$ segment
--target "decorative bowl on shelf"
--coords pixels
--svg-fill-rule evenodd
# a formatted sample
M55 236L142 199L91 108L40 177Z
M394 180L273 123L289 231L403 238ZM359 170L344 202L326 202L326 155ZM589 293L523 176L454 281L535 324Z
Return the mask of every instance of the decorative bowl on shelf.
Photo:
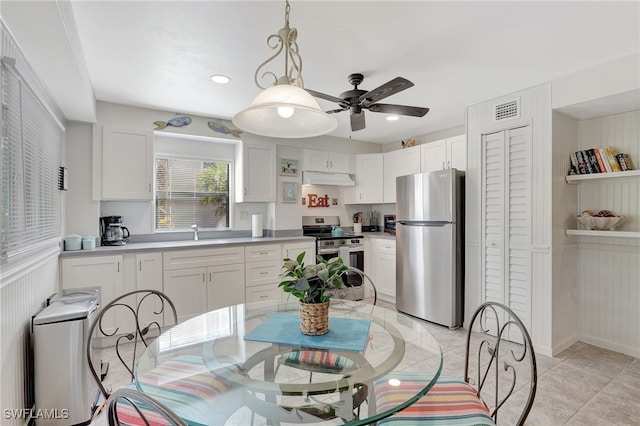
M613 230L625 220L625 216L617 216L607 217L595 216L584 215L580 216L577 216L577 220L589 230Z

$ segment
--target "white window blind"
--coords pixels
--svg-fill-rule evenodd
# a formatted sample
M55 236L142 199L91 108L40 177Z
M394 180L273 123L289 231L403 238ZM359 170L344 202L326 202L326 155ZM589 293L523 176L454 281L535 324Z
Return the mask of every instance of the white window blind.
M193 224L198 224L201 229L229 228L229 162L198 159L189 159L163 156L156 158L156 229L161 230L187 229Z
M58 243L60 239L61 225L61 197L58 187L58 179L61 154L63 130L15 68L10 58L3 58L1 67L2 89L1 109L2 115L0 154L2 169L0 173L0 188L1 192L0 209L0 257L4 259L48 245Z

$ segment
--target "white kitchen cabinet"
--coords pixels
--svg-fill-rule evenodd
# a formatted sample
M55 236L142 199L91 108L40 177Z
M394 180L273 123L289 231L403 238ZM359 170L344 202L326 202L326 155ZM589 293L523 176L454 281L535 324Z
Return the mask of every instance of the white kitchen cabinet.
M384 181L383 196L384 203L396 203L396 178L400 176L413 174L421 172L421 154L419 146L388 152L383 154L384 163L383 166Z
M441 140L420 145L421 155L421 171L426 172L452 168L460 170L466 170L466 135L458 136Z
M354 189L355 193L352 201L355 204L360 204L383 203L383 169L384 165L383 154L360 154L356 155L356 184Z
M350 161L349 154L307 149L303 151L305 160L304 167L304 171L334 172L333 173L350 173Z
M394 239L382 238L373 238L370 244L371 254L370 252L371 267L368 273L374 282L380 298L391 302L395 302L396 292L396 242Z
M163 265L164 273L163 285L164 291L176 306L179 322L208 311L214 309L244 302L244 291L245 287L244 272L244 247L235 246L214 248L170 251L163 253Z
M173 302L176 308L179 323L203 313L207 311L207 285L206 283L207 267L201 267L199 268L193 268L170 270L164 270L163 282L164 292Z
M110 255L108 256L95 256L63 258L61 262L61 286L63 290L72 289L80 289L90 287L99 287L102 305L109 303L116 297L124 294L123 287L123 257L120 255ZM104 328L106 333L112 333L123 322L117 322L115 314L112 312L107 313L103 319Z
M284 297L285 293L278 288L279 276L282 269L282 247L279 243L272 245L253 245L245 247L245 257L247 260L245 264L246 289L245 297L247 301L276 300Z
M154 173L153 152L153 132L149 130L141 130L121 129L104 125L102 131L102 193L100 199L105 200L134 200L149 201L153 200L153 177Z
M152 290L163 291L163 285L162 253L156 252L151 253L137 253L132 255L135 262L134 266L135 270L135 290ZM141 306L140 321L145 324L151 321L158 321L162 327L163 322L159 315L155 315L154 312L160 312L161 308L166 313L170 311L170 306L163 306L159 299L154 296L149 296ZM166 322L171 325L173 320L171 317L171 322ZM125 258L125 268L128 264Z
M276 148L275 144L252 142L247 142L243 141L236 146L236 202L276 202L276 178L277 174L276 163Z
M305 252L305 257L304 255L303 261L305 265L309 265L316 264L316 244L314 240L309 242L291 243L284 243L282 246L282 257L285 258L296 259L300 253Z
M218 309L227 306L231 306L245 302L244 269L244 265L240 264L233 264L229 265L207 267L207 310Z

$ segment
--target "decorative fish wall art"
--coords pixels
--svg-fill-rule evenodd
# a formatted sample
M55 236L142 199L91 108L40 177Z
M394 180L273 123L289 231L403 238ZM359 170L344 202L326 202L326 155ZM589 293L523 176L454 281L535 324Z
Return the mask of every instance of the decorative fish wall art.
M161 130L167 127L184 127L188 125L192 122L191 118L187 116L178 116L166 121L154 121L153 124L157 127L153 130Z
M230 134L234 137L239 138L242 131L237 129L231 129L221 123L212 121L208 121L208 124L209 128L216 132L226 134Z

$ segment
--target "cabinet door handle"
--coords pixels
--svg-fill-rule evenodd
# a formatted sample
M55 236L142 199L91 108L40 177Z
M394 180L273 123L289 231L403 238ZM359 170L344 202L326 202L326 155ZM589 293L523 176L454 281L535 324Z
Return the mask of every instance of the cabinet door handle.
M330 162L330 168L334 167L333 166L333 162L331 160Z
M205 281L205 273L203 273L202 276L203 284Z
M325 163L326 163L326 168L329 168L329 162L327 159Z
M450 169L451 167L451 162L449 161L447 161L447 168Z
M442 165L442 169L445 169L445 163L443 160Z
M148 184L149 190L149 192L152 192L152 187L151 183Z
M259 252L260 255L266 255L269 253L264 251L263 252Z
M247 193L247 187L245 187L244 190L244 194L246 197Z
M141 272L142 268L142 263L140 259L139 264L139 269Z
M117 271L119 274L120 270L120 264L121 263L117 262Z
M268 272L261 272L258 274L263 275L268 275Z
M209 276L209 282L212 282L212 274L210 271Z

